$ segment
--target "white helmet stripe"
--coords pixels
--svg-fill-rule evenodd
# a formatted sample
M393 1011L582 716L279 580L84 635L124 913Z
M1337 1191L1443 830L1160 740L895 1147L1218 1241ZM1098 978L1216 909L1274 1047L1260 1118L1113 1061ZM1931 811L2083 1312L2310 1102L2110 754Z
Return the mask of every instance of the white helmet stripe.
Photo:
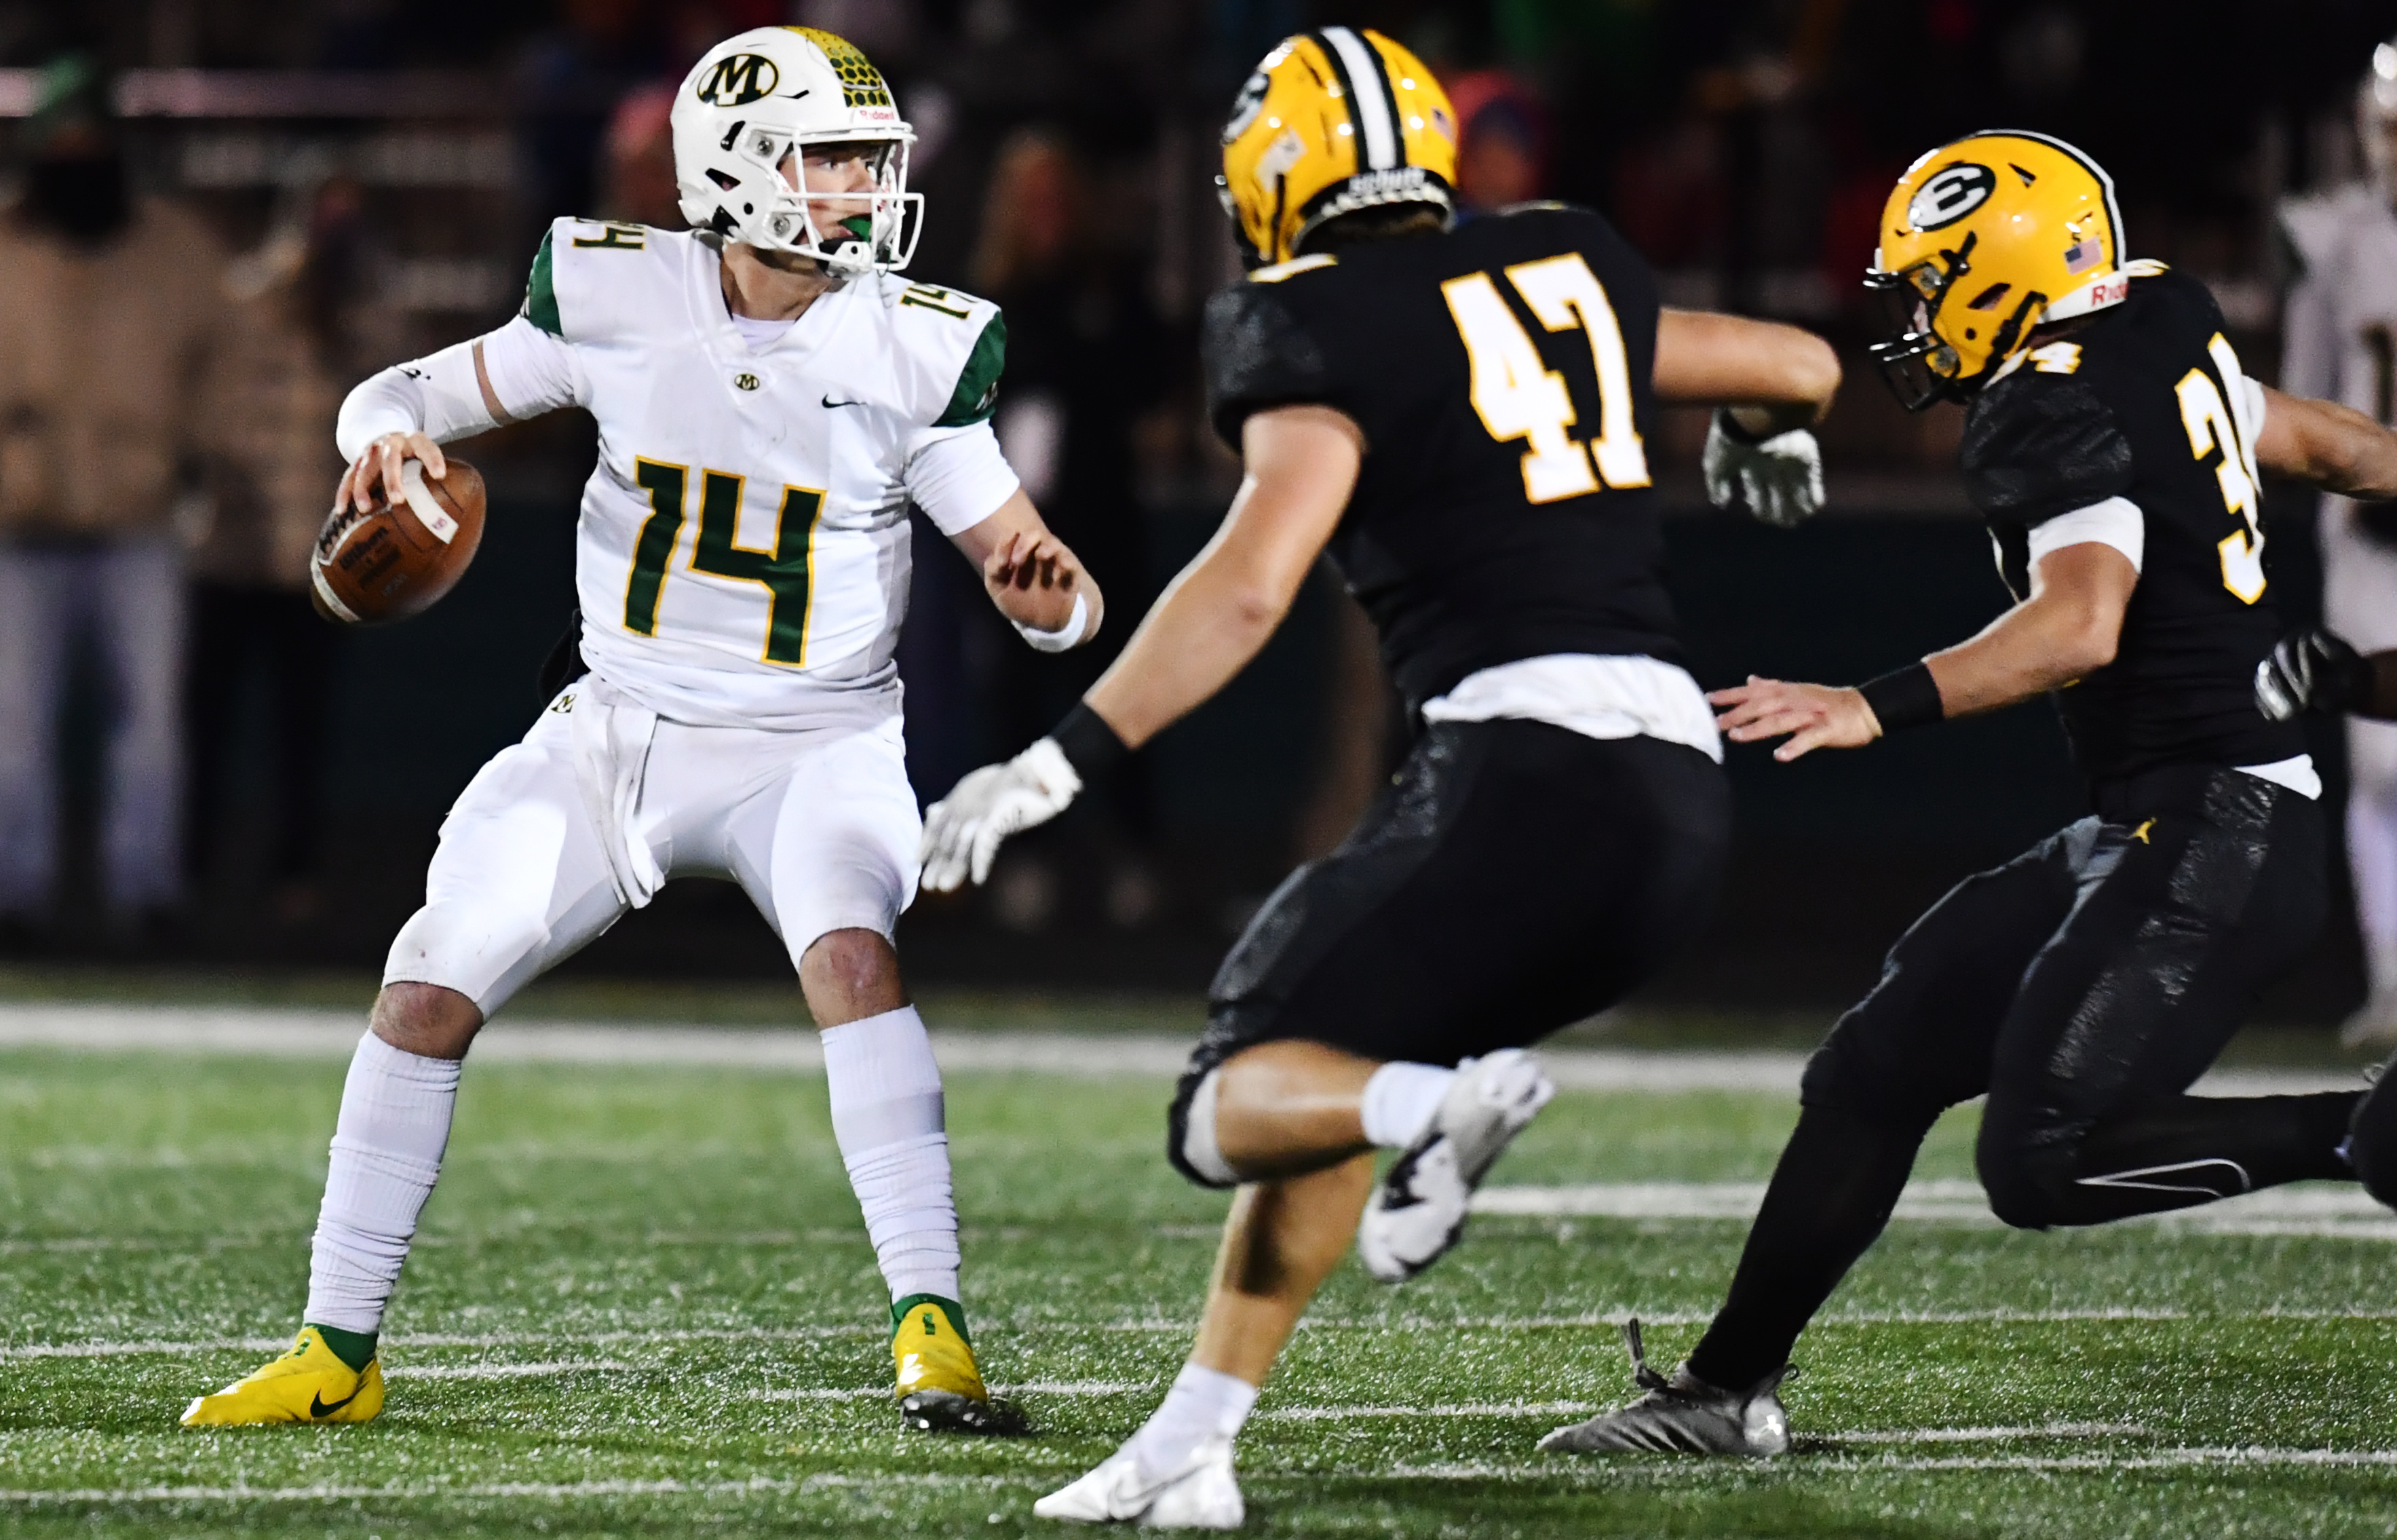
M1400 165L1399 142L1395 112L1378 59L1371 46L1346 26L1326 26L1319 31L1336 53L1350 92L1353 117L1364 142L1363 165L1367 170L1393 169Z

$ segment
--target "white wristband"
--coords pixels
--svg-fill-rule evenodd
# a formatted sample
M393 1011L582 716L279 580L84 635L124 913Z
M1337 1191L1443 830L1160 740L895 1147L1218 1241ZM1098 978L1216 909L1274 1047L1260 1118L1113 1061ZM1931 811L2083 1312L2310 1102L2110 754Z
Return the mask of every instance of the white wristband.
M1053 631L1036 630L1017 622L1010 622L1031 647L1045 653L1059 653L1071 649L1083 638L1089 615L1086 596L1077 594L1071 614L1065 625Z

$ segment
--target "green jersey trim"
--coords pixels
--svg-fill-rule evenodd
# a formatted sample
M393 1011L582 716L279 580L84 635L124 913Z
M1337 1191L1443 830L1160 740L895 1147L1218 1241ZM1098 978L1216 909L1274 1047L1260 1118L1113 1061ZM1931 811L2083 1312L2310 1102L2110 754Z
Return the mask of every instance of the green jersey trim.
M963 427L989 419L996 407L998 382L1005 365L1006 331L1003 314L995 311L971 350L947 407L932 425L936 427Z
M543 235L531 266L521 313L540 328L563 340L563 329L554 285L553 231Z

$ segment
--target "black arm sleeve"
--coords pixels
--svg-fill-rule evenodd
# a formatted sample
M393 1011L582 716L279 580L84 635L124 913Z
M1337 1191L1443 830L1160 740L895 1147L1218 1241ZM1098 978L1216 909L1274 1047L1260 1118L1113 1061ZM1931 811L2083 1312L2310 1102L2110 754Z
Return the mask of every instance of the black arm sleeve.
M2078 378L2043 376L2026 369L1990 386L1967 419L1960 458L1967 495L1986 519L2028 527L2125 492L2134 483L2133 450L2113 412L2089 382Z
M1334 375L1322 350L1276 286L1243 282L1212 297L1206 306L1201 344L1209 418L1220 436L1237 452L1243 422L1252 413L1278 406L1332 402L1335 392Z

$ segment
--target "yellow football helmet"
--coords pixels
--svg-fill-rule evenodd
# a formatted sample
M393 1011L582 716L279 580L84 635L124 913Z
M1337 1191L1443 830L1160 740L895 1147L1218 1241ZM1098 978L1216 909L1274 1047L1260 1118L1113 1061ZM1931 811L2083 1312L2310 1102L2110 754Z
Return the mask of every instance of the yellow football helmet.
M1403 203L1429 204L1452 218L1457 131L1449 100L1436 79L1408 50L1377 32L1332 26L1288 38L1267 54L1242 87L1223 134L1224 170L1217 186L1246 264L1252 268L1291 260L1312 232L1328 220L1365 208Z
M1909 411L1962 396L1984 382L2027 342L2034 328L2118 303L2127 293L2122 223L2109 174L2083 153L2056 138L2021 131L1984 131L1968 136L1921 156L1901 177L1885 206L1875 261L1864 282L1884 302L1887 336L1868 350L1894 392Z

